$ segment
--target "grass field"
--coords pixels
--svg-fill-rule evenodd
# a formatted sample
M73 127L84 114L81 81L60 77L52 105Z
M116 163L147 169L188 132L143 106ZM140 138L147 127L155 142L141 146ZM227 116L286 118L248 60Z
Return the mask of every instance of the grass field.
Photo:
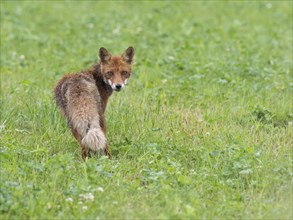
M292 135L293 121L292 98L293 89L292 70L292 1L245 1L144 2L42 1L1 1L1 97L0 148L1 166L0 219L79 219L83 218L102 219L114 218L171 219L292 219L292 177ZM113 156L112 160L97 156L84 162L81 158L80 149L56 107L52 95L53 86L63 74L88 68L97 61L98 49L103 46L115 54L123 52L130 45L136 49L133 77L125 90L112 96L107 109L107 122L108 136Z

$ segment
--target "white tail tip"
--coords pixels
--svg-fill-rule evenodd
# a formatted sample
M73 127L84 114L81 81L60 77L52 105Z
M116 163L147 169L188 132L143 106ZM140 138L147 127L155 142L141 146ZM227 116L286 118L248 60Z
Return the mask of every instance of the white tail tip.
M97 128L92 128L94 129L90 129L84 137L81 142L82 142L82 144L87 146L90 150L95 151L101 150L105 149L106 145L106 138L102 130Z

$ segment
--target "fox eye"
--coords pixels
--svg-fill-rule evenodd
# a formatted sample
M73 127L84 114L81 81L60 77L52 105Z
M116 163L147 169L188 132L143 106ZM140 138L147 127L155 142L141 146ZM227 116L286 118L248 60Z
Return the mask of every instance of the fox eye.
M122 71L121 74L123 76L127 76L128 74L128 72L126 71Z
M110 78L115 74L111 71L110 71L105 74L106 78Z

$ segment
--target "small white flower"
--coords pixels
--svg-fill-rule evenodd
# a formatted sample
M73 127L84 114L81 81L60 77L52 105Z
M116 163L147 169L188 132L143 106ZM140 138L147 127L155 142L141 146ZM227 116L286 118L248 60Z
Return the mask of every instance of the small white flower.
M167 79L163 79L162 82L164 84L168 83L167 82Z
M266 8L272 8L272 4L271 3L267 3L266 6Z
M89 208L87 206L83 206L82 208L83 210L87 210Z
M98 186L97 191L102 192L105 190L101 187L99 187Z
M3 124L1 125L0 126L0 133L5 130L5 125Z
M89 29L93 29L94 28L94 24L93 23L89 23L88 26Z
M168 56L168 59L170 60L174 60L176 59L172 56Z
M115 36L116 35L120 34L120 27L116 27L116 28L112 30L112 32Z
M93 201L94 199L94 195L91 193L87 193L89 194L80 194L80 198L84 200L88 200Z
M22 61L25 60L25 55L20 55L19 59Z
M78 204L82 204L82 201L79 201Z
M136 32L139 33L143 30L142 29L141 27L137 27Z
M49 203L47 203L47 209L51 209L51 204Z
M88 200L92 200L93 202L94 199L94 195L91 193L89 193L88 196Z
M66 201L71 202L73 202L73 199L69 197L70 198L66 198Z
M210 132L206 132L206 135L209 136L210 136Z

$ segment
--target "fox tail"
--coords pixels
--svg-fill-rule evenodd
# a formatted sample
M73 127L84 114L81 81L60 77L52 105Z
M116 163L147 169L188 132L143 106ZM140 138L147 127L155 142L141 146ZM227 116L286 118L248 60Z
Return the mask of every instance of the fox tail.
M107 141L104 132L100 129L102 128L93 128L89 130L88 131L84 137L82 138L81 142L82 144L87 146L90 150L95 151L103 151L106 147L106 143Z

